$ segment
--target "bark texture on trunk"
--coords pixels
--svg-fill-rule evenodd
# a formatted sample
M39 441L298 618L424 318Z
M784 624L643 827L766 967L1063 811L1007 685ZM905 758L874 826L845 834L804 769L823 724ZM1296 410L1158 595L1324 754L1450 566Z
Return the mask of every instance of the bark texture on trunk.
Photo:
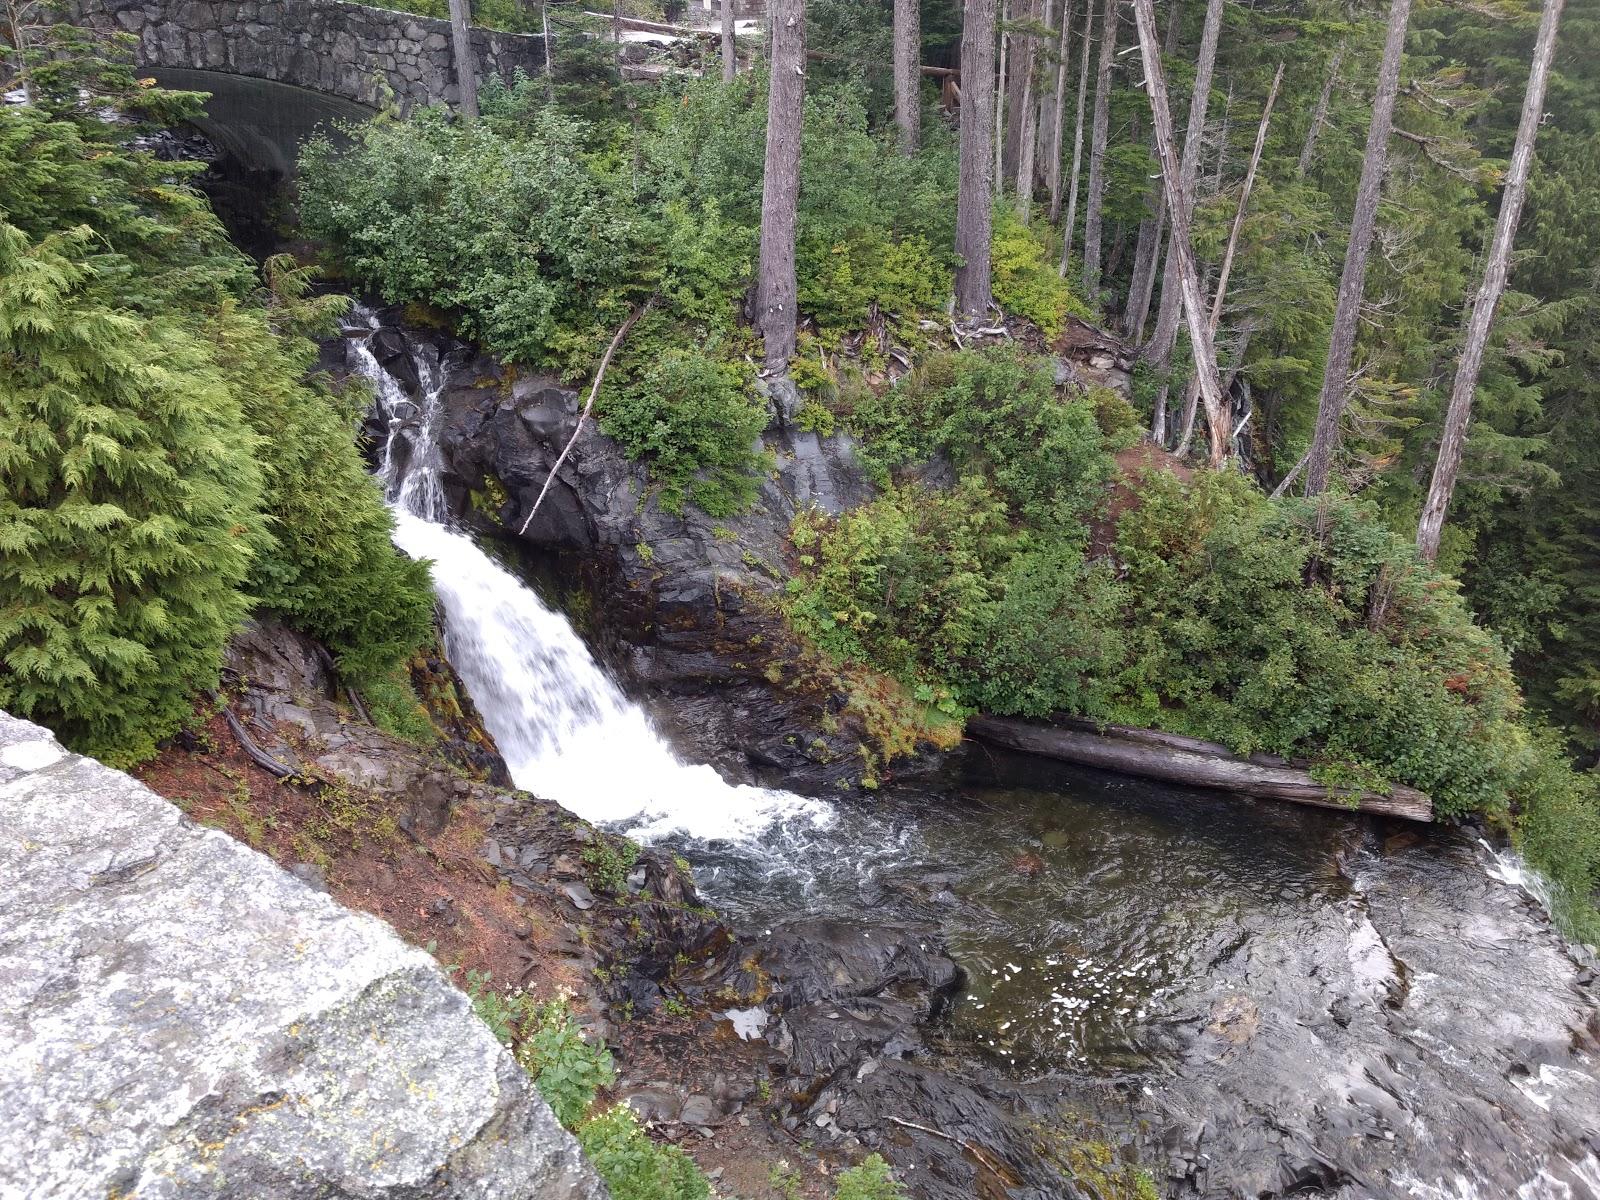
M1001 0L998 16L1000 25L998 69L995 81L993 118L994 122L993 165L991 184L996 195L1003 193L1004 169L1004 153L1006 129L1006 96L1010 75L1009 57L1011 40L1004 28L1011 18L1011 0Z
M1007 39L1009 44L1006 73L1006 114L1003 164L1006 180L1014 180L1018 174L1028 122L1031 96L1034 58L1034 38L1026 33L1014 32ZM1030 23L1034 14L1034 0L1010 0L1010 20L1016 23Z
M1418 528L1417 545L1425 560L1436 559L1444 522L1462 461L1475 390L1496 309L1508 279L1510 258L1525 197L1564 0L1545 0L1518 127L1495 228L1482 279L1467 318L1461 355L1453 384L1438 455Z
M1034 93L1034 68L1037 57L1033 37L1025 38L1027 49L1023 56L1024 72L1022 78L1019 136L1016 169L1016 184L1017 188L1016 207L1018 215L1024 224L1029 223L1033 198L1037 103Z
M1085 107L1094 15L1094 0L1085 0L1084 32L1081 45L1080 66L1075 113L1075 124L1071 171L1066 193L1067 205L1063 228L1063 249L1058 271L1060 277L1065 278L1074 241L1082 154Z
M453 59L456 70L459 98L459 109L464 116L474 118L479 115L475 58L472 50L470 0L449 0L449 7L453 49Z
M1086 200L1083 265L1083 282L1086 299L1093 305L1099 292L1102 260L1102 233L1105 180L1105 159L1109 129L1111 76L1114 65L1118 18L1117 0L1105 0L1102 15L1101 46L1096 84L1089 164L1088 192Z
M1190 101L1180 169L1181 191L1168 196L1170 226L1176 231L1180 214L1173 209L1182 196L1182 220L1186 227L1192 217L1195 184L1204 138L1204 129L1223 11L1223 0L1208 0L1196 68L1194 88ZM1175 346L1180 322L1181 287L1176 271L1177 259L1169 244L1160 297L1156 326L1144 356L1159 369L1164 370L1169 363Z
M1067 59L1069 48L1069 32L1072 6L1070 0L1061 0L1060 30L1057 51L1058 58L1054 94L1054 112L1051 125L1049 147L1047 151L1047 184L1049 199L1048 217L1052 225L1059 220L1061 208L1062 157L1065 111Z
M757 322L763 336L767 369L783 371L794 351L796 332L796 294L795 241L805 77L804 0L771 0L769 10L772 45L758 277Z
M1133 272L1122 320L1124 333L1132 337L1136 344L1142 340L1153 288L1154 270L1160 258L1160 247L1165 225L1165 192L1159 184L1146 194L1146 216L1139 224ZM1168 24L1164 37L1163 54L1169 58L1174 54L1180 22L1180 0L1172 0L1168 10Z
M962 91L960 118L959 186L955 246L959 264L955 276L956 307L964 316L980 319L986 316L991 302L990 247L992 216L991 174L996 93L994 44L996 0L966 0L961 45Z
M734 0L721 0L721 49L723 78L725 83L731 83L735 78L738 70L735 31L735 23Z
M1423 792L1395 784L1388 794L1330 788L1314 779L1308 770L1262 756L1240 757L1219 744L1155 731L1120 726L1094 727L1091 723L1065 719L1049 725L980 715L968 719L968 734L983 741L1050 758L1148 778L1328 808L1368 812L1420 821L1432 821L1432 800Z
M1203 309L1201 289L1192 249L1189 207L1181 168L1177 159L1161 59L1157 43L1152 0L1134 0L1140 46L1171 225L1168 252L1191 339L1201 397L1207 414L1211 465L1218 468L1225 457L1228 428L1222 401L1213 342Z
M1129 296L1126 330L1133 344L1138 345L1143 341L1150 310L1157 270L1161 263L1161 251L1166 233L1167 207L1164 188L1158 188L1156 198L1156 211L1151 232L1150 255L1141 274L1137 265ZM1141 224L1141 239L1143 236L1143 224Z
M1398 89L1411 0L1392 0L1386 39L1338 294L1312 444L1307 456L1306 495L1316 496L1328 487L1341 434L1341 424L1347 401L1347 387L1365 281L1366 264L1373 238L1387 160L1387 150Z
M902 151L908 155L916 152L920 144L921 120L920 67L920 0L894 0L893 33L893 65L896 117Z
M1341 40L1330 60L1328 70L1305 137L1296 167L1296 178L1303 178L1307 173L1314 158L1315 148L1321 129L1325 122L1332 95L1347 48L1346 43Z
M1219 327L1232 268L1250 197L1263 153L1271 115L1283 78L1284 64L1280 61L1263 109L1254 144L1227 241L1209 317L1209 327L1214 337ZM1183 421L1177 454L1186 454L1192 439L1198 394L1198 381L1192 376L1186 388ZM1237 357L1222 392L1226 397L1237 374L1238 363Z

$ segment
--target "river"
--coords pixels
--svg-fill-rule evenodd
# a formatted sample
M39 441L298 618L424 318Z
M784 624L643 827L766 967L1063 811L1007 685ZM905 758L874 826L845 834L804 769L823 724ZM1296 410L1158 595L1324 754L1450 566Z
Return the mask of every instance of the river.
M381 470L403 550L433 560L448 652L520 786L555 800L585 818L680 851L714 905L748 929L818 914L929 931L968 972L966 991L937 1032L940 1051L982 1074L1087 1113L1139 1149L1165 1195L1600 1199L1600 1026L1589 974L1556 936L1517 864L1463 834L1147 784L1008 756L979 756L941 791L821 800L721 778L711 767L684 762L604 671L566 619L449 520L438 480L437 416L449 369L425 342L412 346L418 395L381 368L365 344L365 316L350 329L350 365L372 380L391 431Z

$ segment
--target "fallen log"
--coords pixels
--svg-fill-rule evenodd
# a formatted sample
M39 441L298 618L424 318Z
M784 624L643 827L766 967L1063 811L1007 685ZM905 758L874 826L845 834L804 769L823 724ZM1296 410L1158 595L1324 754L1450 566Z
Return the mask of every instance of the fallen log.
M1050 758L1151 779L1347 811L1359 811L1426 822L1433 819L1432 801L1425 793L1396 784L1387 795L1361 790L1332 788L1314 779L1306 768L1243 758L1216 744L1155 731L1115 727L1102 731L979 715L968 719L967 734L983 741Z

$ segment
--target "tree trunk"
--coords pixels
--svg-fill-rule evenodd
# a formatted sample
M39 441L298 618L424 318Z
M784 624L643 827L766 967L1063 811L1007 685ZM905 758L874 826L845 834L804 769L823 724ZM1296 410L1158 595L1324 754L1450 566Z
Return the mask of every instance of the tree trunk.
M1190 102L1180 170L1181 190L1168 196L1170 226L1175 232L1181 215L1170 209L1180 194L1185 205L1181 218L1186 228L1191 220L1194 190L1204 138L1204 129L1223 11L1223 0L1207 0L1207 5L1193 91ZM1155 330L1143 355L1161 372L1168 367L1178 334L1180 312L1181 284L1176 271L1178 259L1169 243Z
M1145 262L1142 275L1137 268L1130 292L1125 328L1134 345L1139 345L1143 340L1153 295L1155 278L1166 230L1167 209L1165 189L1158 189L1155 200L1156 209L1149 247L1150 258Z
M1387 148L1398 89L1411 0L1391 0L1388 28L1343 269L1340 282L1312 444L1307 457L1306 494L1315 497L1328 487L1341 434L1341 423L1347 400L1347 386L1364 286L1367 259L1375 229L1378 208L1387 161Z
M1213 338L1218 330L1232 268L1250 197L1263 153L1271 115L1283 79L1284 65L1280 62L1264 106L1252 152L1226 245L1208 322ZM1183 425L1177 453L1186 455L1192 438L1198 393L1198 383L1192 376L1186 389ZM1230 388L1224 386L1222 390L1225 396Z
M1031 36L1025 39L1026 50L1022 57L1023 72L1021 89L1020 122L1016 168L1017 193L1016 208L1020 220L1026 225L1030 220L1034 185L1034 154L1036 139L1035 117L1037 109L1033 86L1034 66L1036 58L1034 40Z
M1047 152L1047 185L1049 197L1049 220L1052 225L1059 220L1061 211L1062 157L1066 91L1066 77L1071 9L1071 0L1061 0L1062 6L1054 100L1054 110L1049 148Z
M1156 35L1152 0L1135 0L1135 11L1141 51L1171 224L1168 254L1175 267L1183 309L1186 316L1200 389L1208 420L1211 466L1220 468L1226 451L1227 421L1221 395L1213 342L1203 309L1200 285L1193 255L1190 228L1190 211L1182 171L1175 153L1168 100Z
M733 83L738 70L735 31L735 21L734 0L721 0L720 24L722 68L724 83Z
M1007 59L1005 140L1003 163L1006 180L1014 179L1018 175L1031 98L1034 55L1034 38L1026 33L1013 33L1007 38L1010 46ZM1032 23L1034 0L1011 0L1011 19L1015 22Z
M962 314L974 319L986 318L991 301L990 248L992 217L991 164L994 125L992 107L996 106L995 53L994 45L996 0L966 0L961 44L962 96L960 114L959 190L955 242L958 265L955 276L956 307Z
M1083 129L1094 12L1093 0L1085 0L1085 20L1075 112L1075 127L1071 170L1067 191L1067 207L1063 227L1063 247L1058 272L1059 277L1065 278L1074 239L1083 143Z
M763 334L766 368L773 371L784 371L794 351L796 332L796 306L795 241L805 77L804 0L771 0L769 10L772 44L760 243L757 322Z
M1105 183L1105 159L1109 129L1111 76L1115 58L1118 16L1117 0L1105 0L1102 16L1101 52L1099 58L1090 153L1088 190L1085 219L1083 279L1085 295L1092 305L1097 303L1101 276L1103 206Z
M919 149L921 122L920 64L920 0L894 0L893 31L893 62L896 117L903 154L913 154Z
M473 53L471 33L470 0L449 0L449 8L453 47L453 59L456 70L459 98L459 109L463 116L475 118L479 115L475 58Z
M1160 256L1160 245L1165 223L1165 195L1162 187L1157 186L1146 193L1146 217L1140 222L1133 271L1122 321L1124 333L1132 337L1136 344L1142 340L1153 284L1153 273ZM1168 21L1162 53L1170 58L1175 52L1180 21L1180 0L1172 0L1168 10Z
M620 79L623 66L623 23L622 0L613 0L612 10L612 30L615 52L615 61Z
M1059 95L1057 84L1057 69L1051 65L1054 46L1046 47L1042 42L1036 52L1036 98L1033 125L1035 137L1034 156L1034 187L1048 186L1048 158L1054 137L1052 126L1055 116ZM1044 0L1040 21L1042 26L1052 31L1056 29L1056 0Z
M999 34L999 64L995 83L993 161L991 185L997 195L1003 193L1004 169L1004 149L1006 129L1006 92L1008 85L1008 55L1011 40L1004 27L1010 20L1010 0L1001 0L999 15L1001 30Z
M554 85L553 46L548 17L549 0L545 0L541 5L542 38L545 62L545 87L547 103L553 104L555 100Z
M969 719L966 730L972 737L1028 753L1130 775L1336 809L1368 812L1421 821L1432 821L1432 803L1427 794L1402 785L1393 785L1387 793L1332 788L1316 779L1308 769L1264 756L1242 757L1216 743L1127 726L1098 726L1066 718L1049 724L978 715Z
M1545 0L1512 155L1483 277L1467 318L1462 349L1452 389L1439 451L1417 534L1417 545L1424 559L1431 562L1437 557L1442 529L1461 463L1476 385L1496 309L1509 275L1509 264L1532 163L1535 139L1542 119L1544 100L1564 0Z
M1317 140L1321 129L1326 120L1331 98L1348 45L1341 40L1330 60L1328 71L1299 155L1296 170L1296 178L1304 178L1313 160Z

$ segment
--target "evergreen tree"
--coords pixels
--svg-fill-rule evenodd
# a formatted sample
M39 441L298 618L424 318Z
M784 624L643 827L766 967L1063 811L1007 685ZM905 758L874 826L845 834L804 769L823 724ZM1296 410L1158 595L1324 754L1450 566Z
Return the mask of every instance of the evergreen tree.
M195 691L213 686L225 640L250 607L241 586L262 543L257 439L247 431L236 397L195 339L169 319L143 319L95 298L92 231L81 227L34 242L10 223L0 223L0 551L0 706L46 723L77 748L119 764L145 756L188 715Z

